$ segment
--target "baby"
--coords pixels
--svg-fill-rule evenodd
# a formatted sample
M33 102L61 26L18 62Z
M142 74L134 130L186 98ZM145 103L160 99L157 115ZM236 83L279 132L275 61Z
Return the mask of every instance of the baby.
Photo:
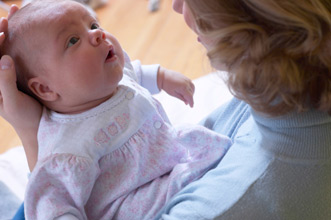
M190 80L179 74L162 68L157 65L143 66L137 61L132 63L122 49L116 38L102 29L93 15L82 4L67 0L37 0L19 10L9 20L9 31L2 53L11 55L15 61L19 89L38 99L44 106L38 133L39 152L37 165L31 174L25 197L25 218L34 220L43 219L152 219L170 198L183 187L199 178L219 162L231 144L229 139L199 126L172 127L161 105L150 95L162 89L180 98L192 106L194 87Z

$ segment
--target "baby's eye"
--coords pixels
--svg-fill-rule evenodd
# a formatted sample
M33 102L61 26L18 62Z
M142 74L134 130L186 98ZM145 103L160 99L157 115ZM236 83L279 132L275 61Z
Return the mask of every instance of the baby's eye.
M99 25L95 23L91 25L91 30L96 29L100 28L99 27Z
M80 39L76 37L72 37L72 39L71 37L68 43L67 48L71 47L72 46L78 42L79 40Z

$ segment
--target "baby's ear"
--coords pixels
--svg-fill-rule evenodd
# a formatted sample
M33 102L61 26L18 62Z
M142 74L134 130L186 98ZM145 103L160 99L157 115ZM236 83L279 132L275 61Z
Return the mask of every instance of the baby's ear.
M43 101L47 101L49 102L56 101L58 98L58 94L51 89L49 87L44 81L41 77L34 77L28 80L28 86L31 91L38 97Z

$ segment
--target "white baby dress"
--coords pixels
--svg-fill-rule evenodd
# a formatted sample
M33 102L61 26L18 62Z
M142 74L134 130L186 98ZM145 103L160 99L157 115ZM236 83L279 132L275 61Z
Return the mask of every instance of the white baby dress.
M97 220L110 219L133 220L152 219L170 198L187 184L199 178L219 162L231 144L231 140L201 126L194 125L178 127L172 127L160 103L152 97L146 89L142 87L131 77L132 73L124 75L117 92L110 99L98 106L85 112L73 115L64 115L44 109L38 133L39 151L38 162L30 177L25 198L25 214L27 219L41 220L69 217L64 219L88 219Z

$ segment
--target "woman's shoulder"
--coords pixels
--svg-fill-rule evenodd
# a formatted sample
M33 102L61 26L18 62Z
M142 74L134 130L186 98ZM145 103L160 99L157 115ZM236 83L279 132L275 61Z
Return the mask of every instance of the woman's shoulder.
M224 104L218 108L206 117L201 123L203 125L208 128L224 135L228 136L232 138L234 137L239 127L251 117L251 109L249 105L245 102L241 100L234 98L228 102Z

